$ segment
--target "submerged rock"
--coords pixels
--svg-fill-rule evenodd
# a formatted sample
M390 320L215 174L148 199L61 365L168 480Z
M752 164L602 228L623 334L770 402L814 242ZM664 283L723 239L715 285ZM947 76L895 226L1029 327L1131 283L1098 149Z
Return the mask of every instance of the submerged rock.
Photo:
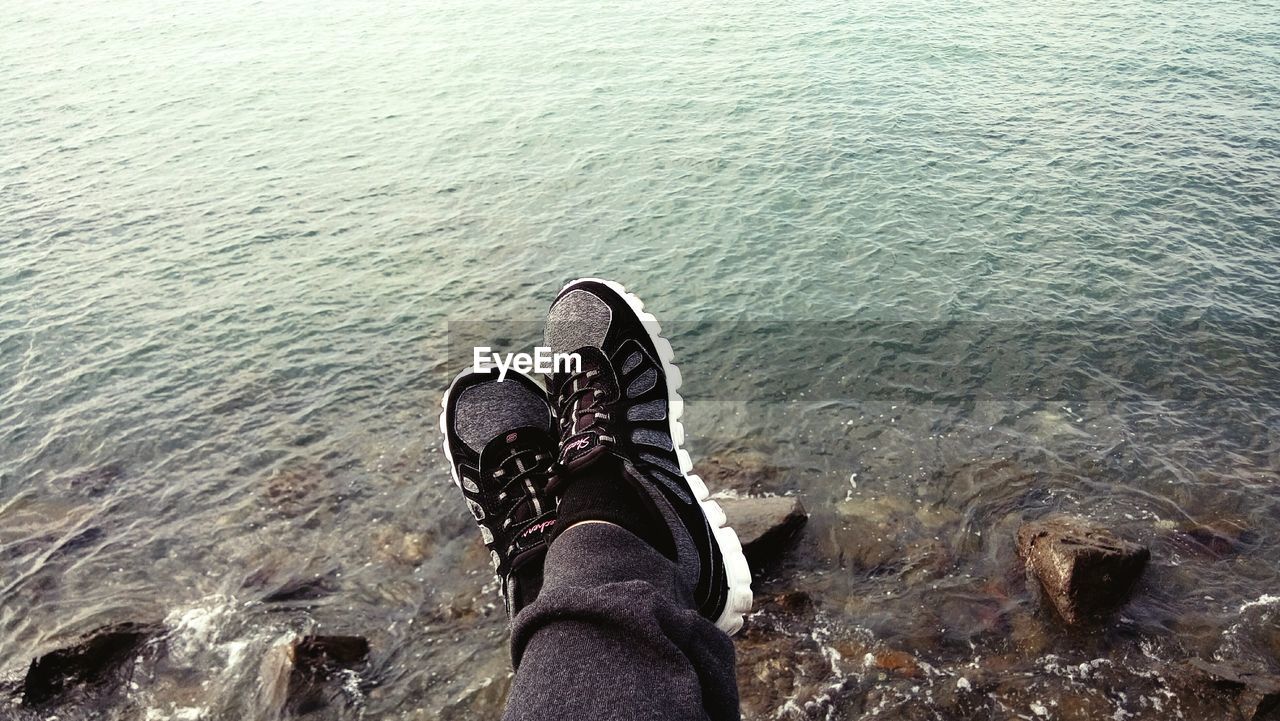
M1252 535L1243 523L1227 520L1220 520L1202 524L1189 524L1170 529L1166 539L1175 551L1191 555L1203 556L1215 559L1236 555L1244 551L1252 539Z
M697 463L695 470L703 479L708 487L716 491L728 491L747 494L778 493L789 489L783 487L786 474L784 469L771 463L767 454L755 451L743 451L743 452L720 454L705 458Z
M1203 675L1215 686L1233 695L1242 717L1248 721L1273 721L1280 718L1280 676L1230 663L1212 662L1196 659L1187 662L1195 671Z
M267 480L262 493L262 499L273 513L286 518L294 518L302 516L316 508L322 491L327 481L327 474L323 467L315 463L299 463L277 469Z
M357 678L352 672L364 666L370 651L369 642L362 636L309 636L295 643L292 650L293 665L288 684L288 706L294 713L305 714L323 707L334 694L327 683L349 673L352 679ZM347 692L347 684L343 684L337 692Z
M164 630L160 623L136 623L128 622L101 628L86 634L72 646L53 651L32 661L23 683L22 703L30 707L43 706L57 701L73 689L91 687L107 693L112 692L127 680L132 670L132 662L143 650L147 642L159 635Z
M896 576L908 581L941 576L953 563L953 554L944 539L944 526L952 521L944 514L918 507L906 498L889 496L857 498L837 503L828 529L823 550L832 555L838 566L868 577Z
M808 519L808 515L798 498L790 497L751 497L741 498L726 497L714 499L725 512L729 524L737 533L749 562L753 567L779 555L795 537Z
M925 674L917 658L908 652L889 648L880 648L866 655L864 662L868 667L878 669L892 676L915 679L923 679Z
M1029 574L1037 579L1045 594L1063 620L1074 625L1101 618L1125 602L1150 557L1149 550L1138 544L1118 538L1106 530L1078 518L1059 517L1024 524L1017 532L1018 550Z
M428 534L392 525L380 525L373 530L371 537L373 547L372 556L380 562L415 567L421 565L431 553L434 545L432 537Z
M294 655L295 671L301 670L314 675L320 675L341 668L349 668L361 662L368 656L370 649L369 643L365 638L357 636L308 636L294 645Z
M316 600L332 594L337 590L338 586L335 574L318 574L309 578L291 578L277 585L262 597L263 603L279 603Z

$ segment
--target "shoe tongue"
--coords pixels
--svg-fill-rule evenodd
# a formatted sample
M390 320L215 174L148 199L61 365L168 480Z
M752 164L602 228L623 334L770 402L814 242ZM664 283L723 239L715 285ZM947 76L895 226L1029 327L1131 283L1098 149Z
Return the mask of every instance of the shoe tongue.
M618 383L612 365L602 349L594 346L585 346L576 350L572 354L580 358L582 375L592 371L597 371L598 375L585 382L603 393L602 401L609 402L617 398L619 390ZM579 374L562 373L557 375L553 387L559 390L559 395L564 395L573 389L561 387L570 378Z
M577 435L573 440L565 444L561 449L559 460L560 465L569 472L578 472L609 455L609 449L599 441L599 431L591 430Z
M616 375L610 362L601 349L593 346L587 346L574 351L582 360L581 375L576 374L558 379L559 397L568 397L575 389L563 386L574 376L581 387L583 383L590 388L576 403L576 407L581 408L595 405L608 412L610 405L621 395ZM577 416L573 405L567 404L558 409L561 414L572 419L572 427L564 431L566 440L560 444L559 463L567 470L576 471L586 467L607 453L609 449L601 444L600 433L609 434L598 425L588 429L593 419L590 415ZM588 380L584 376L593 371L598 373Z
M533 426L527 426L506 431L489 441L480 453L479 467L483 476L487 476L489 472L499 469L504 462L508 460L514 451L535 449L543 451L549 456L553 455L556 444L552 437L545 429Z

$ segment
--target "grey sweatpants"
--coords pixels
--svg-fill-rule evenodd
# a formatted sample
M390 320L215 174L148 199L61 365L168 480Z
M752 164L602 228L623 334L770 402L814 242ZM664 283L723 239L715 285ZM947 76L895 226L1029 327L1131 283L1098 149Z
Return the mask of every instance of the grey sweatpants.
M587 524L568 529L554 541L546 557L541 595L513 618L512 655L516 670L504 717L507 721L714 720L739 719L733 645L730 638L692 608L691 591L677 573L676 565L627 530L608 524Z

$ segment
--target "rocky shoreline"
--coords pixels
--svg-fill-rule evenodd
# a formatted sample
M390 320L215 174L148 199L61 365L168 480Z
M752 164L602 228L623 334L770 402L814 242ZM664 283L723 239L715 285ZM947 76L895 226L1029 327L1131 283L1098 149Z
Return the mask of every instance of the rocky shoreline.
M992 529L980 528L960 510L914 498L849 492L845 499L810 508L759 455L742 454L698 465L736 528L753 568L757 603L736 643L742 708L745 719L934 718L995 719L1280 719L1280 676L1271 664L1227 656L1157 653L1126 615L1125 604L1159 587L1165 568L1149 546L1083 518L1048 512L1025 518L1011 513ZM97 629L0 676L0 689L14 718L72 718L118 705L168 653L172 627L154 619L135 619ZM377 672L379 658L391 654L352 630L351 635L300 633L272 646L263 658L257 688L274 715L345 719L390 679ZM1252 551L1246 527L1229 522L1156 525L1159 546L1212 559L1242 557ZM421 710L421 718L497 718L511 677L503 670L484 679L443 707ZM266 591L258 604L300 604L338 592L328 578L300 579ZM946 602L920 604L910 615L884 603L901 587L946 589ZM501 612L480 598L436 610L439 619L494 619ZM975 556L996 573L972 574ZM1264 642L1280 651L1280 629Z

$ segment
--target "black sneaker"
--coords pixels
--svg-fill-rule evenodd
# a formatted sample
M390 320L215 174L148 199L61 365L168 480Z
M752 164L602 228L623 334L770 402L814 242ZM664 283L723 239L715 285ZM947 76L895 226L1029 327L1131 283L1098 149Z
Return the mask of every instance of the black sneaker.
M679 370L672 364L673 353L654 316L644 311L641 300L613 281L580 278L561 289L548 314L544 343L555 353L575 352L583 359L579 372L553 374L548 390L556 406L560 435L559 464L569 476L602 462L621 462L626 476L669 506L668 526L681 525L691 543L676 543L686 550L676 562L687 571L699 612L730 635L740 628L752 602L750 571L735 532L727 526L724 511L711 499L703 481L691 472L692 462L680 445L684 440Z
M471 513L477 521L493 566L508 615L512 616L535 598L541 587L543 560L556 517L556 500L546 492L557 451L552 409L542 388L533 379L511 370L500 383L495 372L476 373L468 370L456 377L443 398L440 422L444 452L455 484L461 489Z

